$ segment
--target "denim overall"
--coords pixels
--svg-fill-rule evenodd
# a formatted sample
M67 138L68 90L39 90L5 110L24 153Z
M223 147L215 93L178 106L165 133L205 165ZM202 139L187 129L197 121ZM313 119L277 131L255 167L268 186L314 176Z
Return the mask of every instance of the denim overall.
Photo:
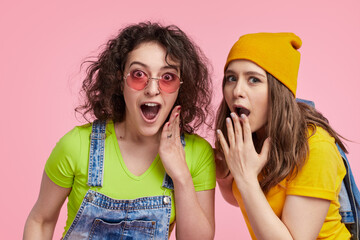
M121 200L113 199L93 190L89 189L86 194L75 218L63 240L70 239L91 239L95 240L106 239L138 240L157 239L168 239L171 210L171 196L165 195L161 196L145 197L139 198L132 200ZM90 147L88 175L88 186L96 188L102 187L103 178L104 150L106 134L105 135L106 121L101 122L97 120L93 124L92 129ZM165 173L162 186L165 194L165 188L172 190L174 189L172 179ZM184 146L184 140L182 137L182 142Z
M345 154L338 144L336 144L339 152L342 157L346 170L346 174L342 182L342 183L339 195L339 200L340 206L339 211L342 218L341 222L342 221L345 225L351 234L352 235L351 240L359 240L360 236L360 193L355 182L348 160ZM305 103L315 108L314 102L307 100L297 98L296 101Z

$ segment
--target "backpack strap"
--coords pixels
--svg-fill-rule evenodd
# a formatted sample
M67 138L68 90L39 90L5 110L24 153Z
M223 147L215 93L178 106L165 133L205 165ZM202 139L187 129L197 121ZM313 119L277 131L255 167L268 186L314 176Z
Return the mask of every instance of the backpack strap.
M339 152L341 154L346 170L346 174L344 178L342 183L342 187L339 195L340 209L340 213L342 217L342 222L345 223L348 229L352 235L352 239L359 239L360 235L360 221L359 217L360 213L360 193L354 179L351 168L345 153L338 144L336 144Z

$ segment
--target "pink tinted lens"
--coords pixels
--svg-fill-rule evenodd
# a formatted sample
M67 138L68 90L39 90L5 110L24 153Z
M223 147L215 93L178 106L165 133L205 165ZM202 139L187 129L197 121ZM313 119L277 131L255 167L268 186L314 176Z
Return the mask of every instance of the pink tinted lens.
M126 81L128 86L135 90L141 90L145 88L148 83L148 77L145 72L144 72L140 70L135 70L130 72L126 78ZM178 89L180 85L180 81L179 77L175 74L171 73L164 73L158 81L159 87L162 91L169 93L173 93L174 92ZM151 78L154 79L158 79L156 78Z
M176 91L179 88L180 84L180 80L178 76L172 73L167 73L163 75L162 76L160 80L159 78L159 86L161 90L168 93L172 93Z
M139 70L135 70L130 72L126 79L127 85L132 88L136 90L140 90L144 89L147 84L148 79L147 75L143 72Z

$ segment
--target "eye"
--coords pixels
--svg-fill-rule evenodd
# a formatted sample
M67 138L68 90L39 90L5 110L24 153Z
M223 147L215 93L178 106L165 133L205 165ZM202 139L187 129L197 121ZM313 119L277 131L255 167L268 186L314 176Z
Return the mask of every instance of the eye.
M236 82L237 80L237 78L233 75L226 75L225 77L225 81L228 82Z
M250 83L254 83L261 82L258 78L254 77L250 77L249 80Z
M173 81L177 79L177 76L175 74L171 73L166 73L162 75L162 79L166 81Z
M134 78L141 79L146 77L147 76L146 73L140 70L135 70L131 72L131 76Z

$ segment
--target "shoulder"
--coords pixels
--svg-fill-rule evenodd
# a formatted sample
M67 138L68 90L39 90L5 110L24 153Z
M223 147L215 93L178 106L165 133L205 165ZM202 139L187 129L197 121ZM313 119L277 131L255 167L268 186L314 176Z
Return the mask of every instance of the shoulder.
M86 145L90 140L90 136L92 132L92 129L93 123L89 123L85 124L76 126L64 135L60 140L61 141L67 142L80 141L85 141ZM106 135L109 135L113 134L114 124L112 120L108 120L106 124Z
M325 176L329 175L342 176L344 175L345 169L342 158L340 154L336 145L335 140L326 130L317 126L315 130L309 129L310 136L308 141L309 145L309 151L308 155L307 160L301 171L302 172L306 170L310 171L312 174Z
M45 170L47 175L53 182L62 187L66 187L67 188L72 186L73 180L74 175L78 174L81 169L86 162L82 160L85 155L84 151L84 147L86 144L81 138L87 139L81 136L86 135L87 130L86 130L90 124L87 124L88 126L84 125L75 127L68 132L57 142L50 155L47 161L45 166Z
M332 159L342 163L341 159L342 159L335 142L335 140L326 130L321 127L317 127L314 129L309 129L309 137L308 141L309 147L309 156L311 159L311 156L315 156L317 160L322 160L325 162L327 162Z
M209 142L203 138L196 134L185 134L185 151L187 154L191 154L192 156L196 156L198 157L202 155L213 155L213 149Z
M335 140L327 131L320 127L316 127L316 129L309 128L309 152L305 163L294 178L292 178L288 185L287 194L298 195L334 200L336 199L336 194L341 184L341 182L346 172L341 156L335 143Z
M341 156L338 151L336 146L335 139L324 129L322 127L316 126L315 130L310 128L308 130L309 134L309 138L308 141L310 154L312 154L314 151L319 152L319 151L326 155L333 154L334 154L338 157L341 158Z
M48 163L56 163L59 161L64 161L71 162L74 167L81 157L82 153L89 147L89 138L91 131L91 124L84 124L86 125L76 126L65 134L64 136L59 139L54 148L48 160Z
M207 165L208 164L213 164L214 160L214 152L212 146L203 138L195 134L185 134L185 144L186 162L187 160L189 166L193 167L202 165L203 164Z
M196 134L185 134L185 140L186 146L188 146L194 148L198 148L205 149L212 148L209 142L203 138Z
M78 126L76 126L65 134L59 141L56 146L73 149L73 148L77 148L82 144L85 139L89 139L89 137L91 133L91 124L89 123L84 125Z
M216 186L215 174L215 167L214 154L212 146L203 138L195 134L185 134L185 145L186 161L193 179L194 186L196 191L200 191L212 189Z
M313 143L322 142L327 142L335 145L335 139L324 129L322 127L316 126L315 129L311 128L308 128L309 140L309 145Z

